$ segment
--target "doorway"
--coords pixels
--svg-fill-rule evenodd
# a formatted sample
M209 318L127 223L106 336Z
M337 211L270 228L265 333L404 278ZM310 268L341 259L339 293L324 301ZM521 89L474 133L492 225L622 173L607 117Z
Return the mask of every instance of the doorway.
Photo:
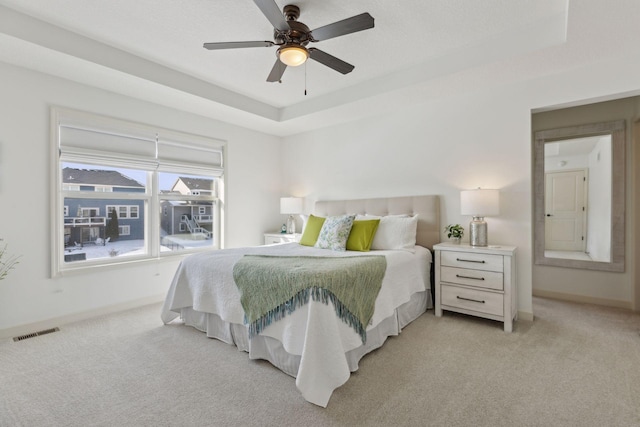
M557 172L545 172L545 233L545 251L553 251L586 252L586 237L587 211L586 207L588 186L586 177L587 169L579 169Z

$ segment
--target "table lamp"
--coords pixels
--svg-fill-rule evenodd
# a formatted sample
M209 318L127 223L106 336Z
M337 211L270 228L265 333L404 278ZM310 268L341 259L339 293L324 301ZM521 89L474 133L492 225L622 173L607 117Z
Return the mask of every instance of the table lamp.
M280 210L281 214L288 214L289 216L287 220L287 233L291 234L295 234L295 219L294 215L301 214L303 206L303 199L294 197L284 197L280 199Z
M484 220L484 216L494 216L499 214L499 190L491 189L479 189L472 190L465 190L461 191L461 215L471 215L473 218L469 225L470 242L471 246L488 246L488 241L487 224Z

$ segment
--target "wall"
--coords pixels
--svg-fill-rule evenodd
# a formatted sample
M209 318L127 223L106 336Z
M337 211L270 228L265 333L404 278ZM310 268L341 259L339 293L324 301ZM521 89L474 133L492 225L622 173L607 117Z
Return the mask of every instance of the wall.
M626 231L625 236L626 268L624 273L612 273L537 265L533 266L533 295L548 295L568 299L630 308L634 308L634 295L636 291L634 281L635 268L634 263L636 234L634 224L636 212L632 196L637 185L632 178L638 166L633 160L633 124L639 113L638 104L639 97L631 97L622 99L538 113L532 116L532 127L534 131L570 126L625 119L627 124L626 183Z
M523 318L533 318L533 289L542 289L557 281L579 283L583 293L629 302L632 294L631 269L608 290L599 272L569 271L558 277L551 268L535 267L536 275L532 271L532 154L531 111L539 108L639 91L640 57L636 56L572 69L568 72L521 82L494 83L480 90L449 96L425 93L424 101L417 104L408 103L390 114L285 138L282 157L291 167L285 171L284 182L296 196L306 197L305 212L311 212L314 200L428 194L441 195L441 225L461 223L467 231L470 218L460 216L459 190L479 187L500 189L500 216L488 219L490 244L509 244L517 246L518 308Z
M50 258L49 191L50 163L49 106L58 105L220 139L227 140L226 187L226 247L232 247L261 244L265 232L281 221L278 204L281 193L280 160L279 153L281 142L279 138L93 88L39 73L0 63L0 118L0 236L8 246L8 252L22 255L20 263L0 284L0 337L17 331L26 325L37 324L47 325L48 319L69 320L109 310L113 307L122 307L160 300L167 290L179 260L175 259L139 263L91 272L77 273L54 279L50 278Z
M160 300L169 284L178 260L129 265L118 268L49 279L49 247L49 105L60 105L227 140L226 246L231 247L260 244L264 231L277 229L284 219L279 213L279 196L306 196L305 209L310 213L314 200L424 194L438 194L442 197L441 224L460 223L467 229L470 218L459 215L459 190L480 187L501 189L500 217L489 218L489 242L518 245L517 262L520 313L533 314L532 290L543 290L556 284L578 283L581 289L560 289L603 300L640 305L639 283L633 285L635 264L640 263L640 242L635 236L640 225L640 190L630 184L628 207L627 247L627 273L617 275L532 265L531 110L639 91L640 55L603 62L524 82L507 82L499 86L485 85L484 89L449 96L439 93L427 94L420 103L402 105L395 112L282 139L205 118L152 104L0 63L0 235L9 245L10 252L23 255L21 263L0 285L0 332L51 319L95 314L110 307L136 304L151 299ZM637 180L640 149L629 146L628 176ZM281 165L289 165L280 175Z
M286 170L284 181L296 195L305 197L305 211L310 213L316 200L434 194L441 195L441 222L444 240L444 226L451 223L461 223L467 232L462 241L468 241L470 216L460 216L460 190L479 187L500 189L500 216L488 219L489 244L508 244L518 246L517 259L518 284L520 293L519 308L526 318L531 316L531 219L529 131L530 113L520 91L506 87L471 96L461 95L422 104L388 115L360 120L356 122L286 138L283 153L285 163L292 166ZM492 101L489 109L485 103L489 97Z

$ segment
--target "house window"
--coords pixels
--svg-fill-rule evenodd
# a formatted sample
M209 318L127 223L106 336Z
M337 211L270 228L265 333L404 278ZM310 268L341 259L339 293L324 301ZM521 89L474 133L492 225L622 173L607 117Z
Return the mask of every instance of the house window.
M217 140L148 126L57 107L52 107L52 121L57 124L52 140L56 143L54 151L59 154L51 171L57 188L53 197L59 213L51 220L54 230L52 242L52 274L57 275L64 271L81 269L98 265L113 265L134 260L152 260L181 253L222 247L220 236L222 202L218 195L222 193L224 142ZM77 256L76 251L85 251L86 257ZM111 251L104 251L103 244L109 245ZM189 189L198 188L198 196Z
M87 218L98 217L100 209L98 208L89 208L79 207L79 216Z
M202 215L206 213L206 207L202 206L200 206L199 209L199 214Z
M111 212L115 210L118 218L124 219L128 218L129 219L139 219L139 206L135 205L117 206L111 205L107 205L107 213L111 215Z

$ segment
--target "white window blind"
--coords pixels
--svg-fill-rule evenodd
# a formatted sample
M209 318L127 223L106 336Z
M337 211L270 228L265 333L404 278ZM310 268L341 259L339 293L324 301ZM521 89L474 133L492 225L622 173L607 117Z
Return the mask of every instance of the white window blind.
M63 109L57 109L58 133L58 146L61 159L66 161L77 162L100 159L101 163L110 164L114 163L118 165L149 170L155 168L157 163L156 148L157 131L149 127L121 120L98 116L83 112Z
M81 128L70 125L60 124L59 145L61 158L66 161L83 162L90 160L100 159L110 163L145 169L157 169L170 172L183 171L185 167L196 172L208 175L221 176L223 169L223 154L221 145L206 141L194 136L186 140L181 140L168 132L160 131L156 134L125 134L97 128ZM163 136L168 133L168 137Z
M216 144L215 140L201 138L196 136L188 135L188 140L183 136L171 132L163 131L158 134L158 140L157 149L159 170L166 172L173 172L183 170L187 167L195 172L202 173L208 175L221 175L223 168L223 158L222 145Z

